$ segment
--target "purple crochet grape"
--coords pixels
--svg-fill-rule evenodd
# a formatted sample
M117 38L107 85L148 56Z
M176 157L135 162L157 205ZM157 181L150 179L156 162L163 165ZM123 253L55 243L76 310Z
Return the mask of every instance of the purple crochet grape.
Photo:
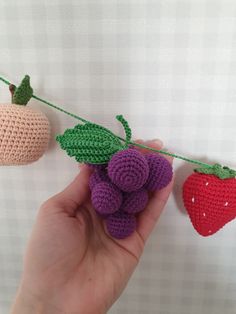
M108 176L105 171L97 170L95 171L91 174L91 175L89 179L89 185L91 191L98 183L105 182L111 182L109 177Z
M117 213L111 215L105 220L107 228L108 233L113 237L117 239L122 239L127 237L133 233L135 231L136 227L136 219L134 215L129 214L122 211L115 212Z
M145 157L148 163L149 167L150 170L148 179L145 185L144 186L147 190L152 191L159 190L167 186L171 180L173 175L172 165L170 163L167 159L163 157L159 154L153 153L149 153L151 154L146 154Z
M148 163L144 156L138 151L134 149L130 148L125 150L120 151L114 154L108 164L108 175L113 183L122 190L126 192L131 192L140 189L145 183L147 179L149 174L149 170Z
M123 202L121 206L121 210L131 214L135 214L143 210L144 210L147 205L148 201L148 195L147 191L143 188L142 189L129 193L124 193L123 196Z
M94 208L94 209L102 215L107 214L111 214L117 211L121 205L122 201L122 194L117 187L116 187L111 183L106 182L102 182L97 184L96 185L92 190L91 197L92 204Z

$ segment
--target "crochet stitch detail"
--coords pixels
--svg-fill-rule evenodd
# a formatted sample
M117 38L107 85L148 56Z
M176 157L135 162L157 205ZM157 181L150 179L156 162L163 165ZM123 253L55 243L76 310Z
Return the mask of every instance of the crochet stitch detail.
M235 218L236 214L236 188L235 179L233 178L222 180L216 176L211 174L198 174L194 173L188 177L184 183L183 188L183 197L184 205L190 217L192 223L197 232L203 236L209 236L215 233L227 223Z
M127 237L133 233L135 231L136 227L136 220L135 216L121 211L119 211L111 215L106 219L106 223L107 229L110 235L117 239L122 239Z
M60 144L61 148L67 151L67 154L71 157L75 157L76 161L80 162L84 162L92 164L100 164L107 163L110 159L113 154L120 150L126 149L128 146L128 142L131 137L131 131L128 124L122 116L116 116L117 120L121 122L124 127L126 135L126 140L125 144L121 144L119 138L106 128L102 126L92 123L88 122L83 125L79 124L72 129L67 129L63 135L59 135L55 138Z
M22 105L26 105L31 98L33 94L33 90L30 85L30 77L27 75L26 75L19 86L14 91L13 97L12 100L14 104Z
M198 168L194 169L195 172L207 174L213 174L219 178L222 179L235 178L236 176L236 171L226 166L223 166L223 167L219 164L215 164L211 167Z
M92 191L91 198L92 204L96 211L100 213L101 214L111 214L118 210L122 202L122 195L118 188L116 187L111 183L106 182L102 182L95 185Z
M129 193L124 193L123 198L123 202L121 206L121 210L131 214L136 214L144 210L147 205L148 201L148 195L147 191L144 188L140 189L140 190Z
M108 165L108 174L112 182L116 185L122 190L128 192L134 191L140 189L144 184L148 178L149 170L148 164L145 158L141 153L136 150L132 149L127 149L119 152L114 155L111 159Z
M48 119L42 112L34 110L25 106L18 106L14 104L1 104L0 109L0 165L23 165L38 160L43 154L47 148L50 137L50 127Z
M145 157L148 163L149 167L149 176L146 183L144 187L148 190L150 191L154 191L159 190L163 188L168 185L172 178L173 174L172 167L168 160L159 154L153 153L149 153L151 154L146 154Z
M90 190L94 190L92 189L98 184L102 182L109 182L110 184L110 180L108 176L105 172L106 171L101 170L98 170L94 171L94 173L92 173L89 179L89 184Z

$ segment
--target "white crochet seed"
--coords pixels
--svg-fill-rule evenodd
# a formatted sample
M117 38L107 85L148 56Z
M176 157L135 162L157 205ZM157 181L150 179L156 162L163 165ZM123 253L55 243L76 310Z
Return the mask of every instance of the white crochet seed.
M224 205L224 206L228 206L228 202L227 201Z
M206 215L206 213L203 213L204 218Z
M196 202L195 201L195 198L193 196L192 198L192 203Z
M206 182L205 186L206 184L206 187L209 183L210 182Z

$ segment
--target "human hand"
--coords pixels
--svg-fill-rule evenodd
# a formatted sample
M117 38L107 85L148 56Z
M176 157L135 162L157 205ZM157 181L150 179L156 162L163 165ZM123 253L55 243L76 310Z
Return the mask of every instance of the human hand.
M91 170L88 166L83 165L79 174L67 188L47 201L41 206L27 249L24 262L24 268L21 282L11 314L30 314L35 313L42 314L101 314L106 312L121 294L139 261L146 242L160 215L167 201L173 185L173 179L167 187L151 195L147 208L138 216L136 231L127 238L119 240L110 237L107 233L102 219L97 216L92 207L89 197L88 181ZM137 141L153 148L160 149L161 145L154 142L149 142ZM148 151L140 149L144 154ZM167 157L171 164L172 158Z

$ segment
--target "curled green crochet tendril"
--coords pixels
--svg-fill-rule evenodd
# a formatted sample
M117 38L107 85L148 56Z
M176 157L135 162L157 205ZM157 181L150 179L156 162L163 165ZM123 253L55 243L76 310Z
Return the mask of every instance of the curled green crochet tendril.
M203 168L199 169L199 171L196 168L195 171L205 173L212 174L218 173L220 178L225 178L232 177L236 176L236 171L231 169L227 167L222 167L218 164L212 165L196 160L192 159L165 151L152 148L142 144L136 143L131 140L131 131L127 122L122 115L118 115L116 118L122 123L125 130L126 135L126 139L123 138L114 134L119 140L124 141L126 145L130 144L135 146L166 155L189 162L195 164L202 166ZM32 99L33 98L49 106L70 116L84 123L95 124L79 116L69 112L58 106L48 101L41 98L36 95L32 95ZM12 83L0 76L0 80L6 84L9 85Z

